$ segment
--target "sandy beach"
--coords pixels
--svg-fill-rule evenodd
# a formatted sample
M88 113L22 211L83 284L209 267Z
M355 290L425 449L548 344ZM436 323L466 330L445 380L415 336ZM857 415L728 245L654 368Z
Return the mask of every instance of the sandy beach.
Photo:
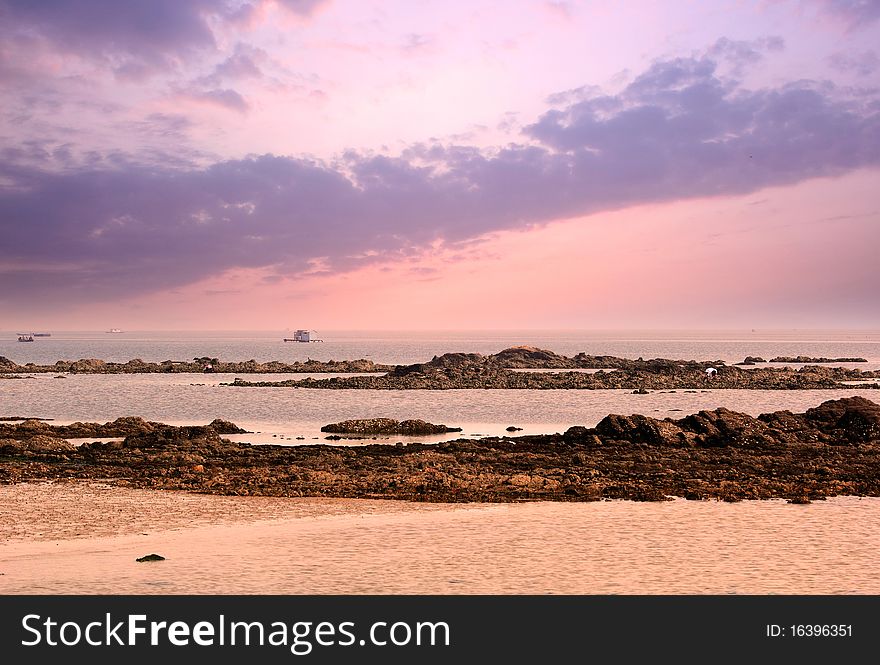
M608 501L580 504L535 503L448 505L387 501L204 496L173 491L140 490L77 482L0 486L0 593L27 594L151 594L160 593L277 594L473 594L712 593L877 594L880 581L868 572L876 568L880 537L875 527L880 514L880 498L839 497L803 506L778 501L641 503ZM137 563L135 559L154 552L167 558L156 563Z

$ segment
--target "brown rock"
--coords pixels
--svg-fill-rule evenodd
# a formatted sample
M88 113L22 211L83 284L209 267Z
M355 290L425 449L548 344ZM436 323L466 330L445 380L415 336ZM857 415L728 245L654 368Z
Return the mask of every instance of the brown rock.
M372 419L354 419L326 425L321 428L322 432L341 434L354 434L358 435L379 434L426 435L461 431L461 428L454 428L428 423L422 420L406 420L401 422L391 418L376 418Z

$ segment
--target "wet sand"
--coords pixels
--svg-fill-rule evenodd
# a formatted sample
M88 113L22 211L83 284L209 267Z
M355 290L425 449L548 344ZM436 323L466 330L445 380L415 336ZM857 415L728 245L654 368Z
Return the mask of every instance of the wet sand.
M552 503L449 505L351 499L298 499L212 496L112 487L95 483L70 482L0 485L0 593L21 594L279 593L284 594L438 593L565 594L610 593L755 593L880 594L880 530L880 498L838 497L801 506L778 501L747 501L735 504L711 501ZM155 552L167 558L157 563L135 563L135 558Z
M442 509L441 505L372 500L212 496L181 491L160 491L115 487L103 482L49 482L0 485L0 543L54 541L132 535L143 535L209 526L231 526L277 520L394 513L415 510L426 511Z

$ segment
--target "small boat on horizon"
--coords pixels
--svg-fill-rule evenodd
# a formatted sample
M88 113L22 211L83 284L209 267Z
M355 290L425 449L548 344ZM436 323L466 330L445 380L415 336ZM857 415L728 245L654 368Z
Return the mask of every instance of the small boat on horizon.
M34 338L33 335L29 334L19 334L18 337L18 342L34 342Z
M316 331L304 330L296 330L293 338L283 338L283 342L301 342L305 343L312 342L323 342L323 339L312 338L311 334Z
M118 328L112 328L108 331L106 332L111 333L120 333L124 332L120 329Z

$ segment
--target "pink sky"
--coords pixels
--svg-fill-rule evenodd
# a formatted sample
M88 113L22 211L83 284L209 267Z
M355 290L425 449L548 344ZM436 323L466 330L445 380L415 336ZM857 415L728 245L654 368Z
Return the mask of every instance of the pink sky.
M348 2L336 0L117 3L104 0L34 4L0 0L0 81L6 102L0 116L0 284L1 328L249 329L607 328L879 327L880 323L880 194L877 187L880 158L880 3L836 0L725 2Z

